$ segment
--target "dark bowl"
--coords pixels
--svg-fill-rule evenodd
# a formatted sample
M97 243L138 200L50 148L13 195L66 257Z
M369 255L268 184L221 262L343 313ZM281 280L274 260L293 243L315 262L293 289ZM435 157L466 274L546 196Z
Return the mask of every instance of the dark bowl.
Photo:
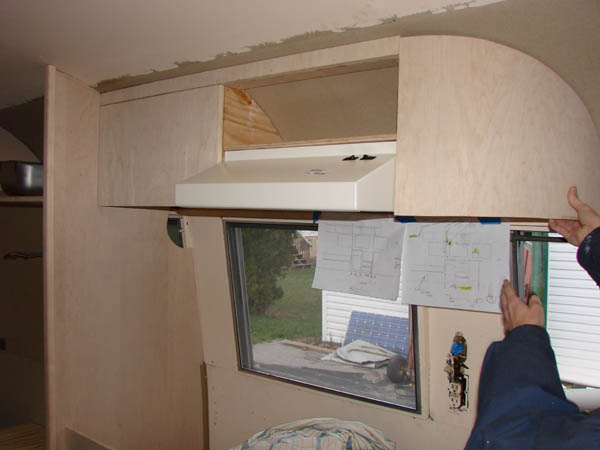
M43 164L34 162L18 161L10 160L12 161L0 161L0 184L5 194L13 196L39 196L43 194Z

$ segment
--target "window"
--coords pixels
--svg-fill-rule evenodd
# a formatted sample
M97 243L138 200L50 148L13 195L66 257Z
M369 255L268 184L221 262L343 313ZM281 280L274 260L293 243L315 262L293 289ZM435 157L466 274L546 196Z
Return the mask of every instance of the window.
M283 225L228 222L226 226L228 243L240 369L313 388L412 411L419 412L418 378L415 361L416 310L392 301L312 289L315 268L318 228L312 225Z
M546 325L554 350L561 379L568 386L587 386L600 387L600 355L597 350L600 343L600 291L594 282L576 260L576 248L557 235L545 233L533 233L515 232L513 236L513 280L521 297L525 298L531 293L537 294L541 299L546 312Z

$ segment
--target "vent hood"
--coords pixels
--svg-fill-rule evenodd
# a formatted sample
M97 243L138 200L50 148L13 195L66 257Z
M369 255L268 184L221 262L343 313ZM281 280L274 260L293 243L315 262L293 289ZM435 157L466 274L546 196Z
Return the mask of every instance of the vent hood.
M242 209L336 211L393 211L394 197L395 161L396 141L359 143L233 151L226 152L226 160L176 185L176 205L182 207Z

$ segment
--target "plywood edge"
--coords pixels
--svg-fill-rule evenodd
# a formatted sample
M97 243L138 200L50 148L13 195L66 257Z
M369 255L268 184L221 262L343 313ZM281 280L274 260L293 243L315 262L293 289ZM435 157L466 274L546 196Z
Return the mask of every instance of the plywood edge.
M68 212L75 214L63 195L67 181L64 177L61 170L67 162L67 156L73 149L88 145L94 148L98 145L98 126L97 113L99 106L99 93L84 83L50 65L46 72L44 183L44 312L46 367L46 389L48 444L50 450L64 448L65 432L65 424L69 419L67 410L68 396L64 391L64 362L68 357L63 348L65 327L61 326L65 320L61 313L65 298L61 289L65 274L57 269L66 257L61 250L64 231L61 227L62 220Z
M219 84L226 84L242 89L281 82L319 77L371 69L386 67L396 63L400 36L391 37L340 46L260 61L155 82L101 94L101 106L146 97Z
M47 449L52 450L57 449L57 421L58 413L56 403L56 369L55 322L54 318L55 302L54 266L52 262L54 258L54 209L55 205L54 198L54 186L52 174L54 172L55 148L56 80L56 67L47 65L45 79L45 116L44 139L44 193L43 200L45 205L43 215L43 279L44 287L43 294L44 308L45 364L46 368L45 381L46 403Z
M387 56L371 58L359 61L352 61L340 64L329 65L316 68L310 67L306 69L297 70L284 73L270 74L248 79L234 81L227 83L231 86L243 89L248 89L299 81L322 78L353 73L364 72L397 67L398 63L398 58L397 54Z
M67 427L65 428L66 440L66 445L68 450L118 450L113 447L107 446L99 442L84 434Z
M43 203L43 196L13 196L7 195L0 190L0 205L11 206L41 206Z
M360 136L354 137L332 138L301 141L292 141L269 144L247 145L233 145L224 147L224 151L258 150L259 149L285 148L296 147L319 146L342 144L360 143L381 142L388 142L396 140L396 134L384 134L380 135Z
M269 118L251 96L242 90L235 88L224 86L224 93L223 120L223 146L226 147L255 144L270 144L282 142L282 140L277 130Z

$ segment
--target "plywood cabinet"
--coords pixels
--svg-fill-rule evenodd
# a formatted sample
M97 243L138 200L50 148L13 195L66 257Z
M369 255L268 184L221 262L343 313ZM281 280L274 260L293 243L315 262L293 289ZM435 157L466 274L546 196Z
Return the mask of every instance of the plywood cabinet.
M400 215L423 216L482 216L530 218L544 219L571 216L572 212L565 199L568 186L577 185L582 198L600 210L600 184L596 175L600 164L600 142L589 112L576 94L561 78L540 62L520 52L498 44L478 39L455 37L432 36L401 39L400 45L397 159L395 214Z
M174 206L174 191L176 183L216 163L221 146L222 86L211 86L101 106L100 114L99 188L98 192L99 204L105 206Z

